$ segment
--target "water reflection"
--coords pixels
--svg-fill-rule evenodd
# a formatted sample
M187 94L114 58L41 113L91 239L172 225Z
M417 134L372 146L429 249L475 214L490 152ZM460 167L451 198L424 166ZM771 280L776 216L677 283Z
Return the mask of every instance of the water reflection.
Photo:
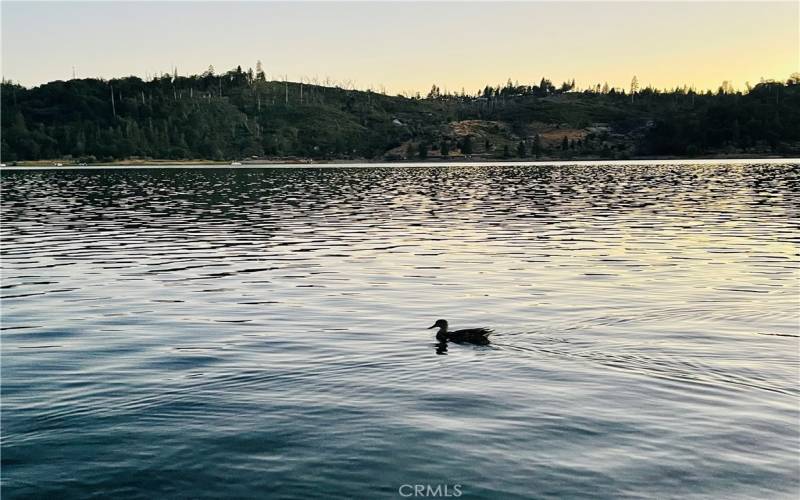
M554 167L486 166L442 168L127 170L4 172L2 176L2 293L3 487L9 496L84 497L103 494L253 497L253 492L286 498L316 496L351 498L390 496L406 481L463 480L474 498L527 498L533 490L553 496L678 496L699 491L718 497L787 496L797 491L798 403L797 259L800 174L796 165L675 165ZM416 328L441 314L463 325L491 324L497 331L490 346L434 344Z

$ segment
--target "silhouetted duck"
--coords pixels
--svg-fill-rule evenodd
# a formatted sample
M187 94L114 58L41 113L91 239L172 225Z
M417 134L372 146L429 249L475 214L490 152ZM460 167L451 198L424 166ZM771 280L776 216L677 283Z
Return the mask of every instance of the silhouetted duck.
M428 329L440 328L435 337L441 342L447 341L462 342L466 342L480 344L485 344L489 342L488 335L492 334L492 330L484 328L463 329L454 331L448 331L448 322L443 319L439 319Z

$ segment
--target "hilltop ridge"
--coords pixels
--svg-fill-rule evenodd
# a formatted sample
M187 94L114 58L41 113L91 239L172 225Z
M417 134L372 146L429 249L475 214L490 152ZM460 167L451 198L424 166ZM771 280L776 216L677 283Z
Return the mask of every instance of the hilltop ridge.
M558 88L544 78L538 85L515 85L510 82L504 87L487 87L474 95L442 94L435 85L426 97L407 97L296 82L267 81L263 74L237 69L218 75L211 72L189 77L167 75L147 81L136 77L55 81L30 89L5 81L2 85L2 146L0 158L3 162L49 159L88 163L130 159L210 160L292 158L327 160L388 160L536 158L599 158L620 159L647 156L697 157L711 155L795 155L800 153L800 83L796 75L784 82L762 82L743 94L722 88L717 92L696 93L690 90L660 91L648 88L632 94L608 88L577 92L569 82Z

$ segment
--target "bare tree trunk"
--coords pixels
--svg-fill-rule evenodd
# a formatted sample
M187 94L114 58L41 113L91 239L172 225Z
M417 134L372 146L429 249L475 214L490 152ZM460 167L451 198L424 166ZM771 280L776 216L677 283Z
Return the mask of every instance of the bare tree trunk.
M111 94L111 98L112 110L114 118L116 119L115 101L114 96L113 89L113 85L110 85Z

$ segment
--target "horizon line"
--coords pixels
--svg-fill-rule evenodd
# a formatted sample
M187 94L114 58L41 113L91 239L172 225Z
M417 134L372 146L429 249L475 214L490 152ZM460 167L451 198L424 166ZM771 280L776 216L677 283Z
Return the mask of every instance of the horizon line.
M304 75L290 79L288 75L272 74L265 81L270 82L299 84L340 89L403 96L427 93L430 89L404 90L392 93L386 91L384 82L365 86L359 85L355 79L336 79L328 76L321 78L317 75L311 77ZM165 77L176 78L185 78L202 77L205 72L189 74L181 74L177 72L177 66L173 66L170 72L165 71L152 73L146 72L144 76L132 73L126 75L109 77L101 76L78 76L74 74L67 78L50 80L32 84L26 84L3 75L0 78L3 83L18 85L29 90L56 82L66 82L74 80L96 80L108 82L130 78L137 78L146 83ZM717 88L700 88L693 83L675 84L671 86L656 86L650 83L643 83L639 75L632 75L630 79L637 78L641 89L646 89L670 91L682 89L699 93L716 90L727 83L736 92L743 90L732 80L723 80ZM598 80L587 85L580 84L572 77L562 81L566 83L575 82L574 90L579 91L591 90L599 86L608 85L609 89L627 91L627 86L612 85L606 80ZM800 72L796 71L782 77L767 78L762 75L756 79L744 81L745 86L749 85L754 86L760 83L785 83L793 78L800 76ZM552 79L543 75L539 81L524 81L507 77L505 83L511 82L515 86L525 85L534 86L546 79L554 84L561 79ZM239 67L245 73L254 68L236 65L230 69L218 73L215 67L214 77L218 77L234 71ZM439 88L443 93L456 96L461 94L445 86L440 87L435 81L430 84ZM486 87L503 88L503 81L496 84L485 83L479 92ZM465 95L472 95L472 91L466 91L466 86L460 86ZM103 0L82 0L86 1L105 1ZM634 1L632 0L612 0L616 1ZM317 0L299 0L303 1L319 1ZM540 1L556 1L554 0L536 0Z

